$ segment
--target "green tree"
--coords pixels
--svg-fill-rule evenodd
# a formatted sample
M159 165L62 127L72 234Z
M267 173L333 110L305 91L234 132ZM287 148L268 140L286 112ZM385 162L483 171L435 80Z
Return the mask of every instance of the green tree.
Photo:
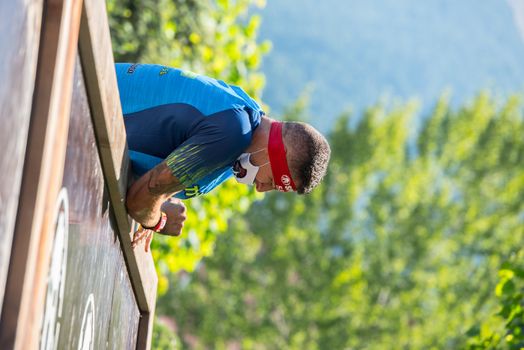
M261 43L256 40L261 20L260 16L249 13L251 6L263 7L266 1L256 0L222 0L218 1L200 0L111 0L107 2L115 61L121 61L163 64L190 70L209 75L243 87L250 94L258 97L265 83L263 74L259 72L262 57L270 50L270 43L266 41Z
M495 294L498 298L499 302L499 308L497 312L487 317L478 324L476 324L466 333L470 336L468 340L468 349L474 350L487 349L507 349L515 350L524 348L524 312L523 308L524 296L524 251L521 250L514 254L504 263L499 271L499 276L500 280L495 289Z
M381 105L370 108L356 123L349 123L350 116L341 116L330 137L333 152L329 173L322 186L309 196L270 194L250 207L245 216L232 216L227 234L219 237L214 256L206 258L195 273L171 278L172 288L161 300L160 311L177 319L181 341L188 347L225 349L234 344L246 349L460 349L473 344L474 329L498 310L499 301L493 293L498 282L497 270L519 250L524 234L524 127L521 101L514 96L500 105L484 94L460 109L451 109L444 97L429 116L420 120L414 103L388 109ZM519 271L505 266L497 293L512 305L501 313L501 317L512 322L512 339L519 343L521 321Z

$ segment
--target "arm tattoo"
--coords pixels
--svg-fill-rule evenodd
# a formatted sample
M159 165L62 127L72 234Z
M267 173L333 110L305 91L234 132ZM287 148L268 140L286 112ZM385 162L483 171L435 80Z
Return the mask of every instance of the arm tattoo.
M161 163L151 171L148 181L148 189L150 194L154 195L171 194L179 191L183 189L184 185L179 182L178 179L173 176L169 168L165 163Z

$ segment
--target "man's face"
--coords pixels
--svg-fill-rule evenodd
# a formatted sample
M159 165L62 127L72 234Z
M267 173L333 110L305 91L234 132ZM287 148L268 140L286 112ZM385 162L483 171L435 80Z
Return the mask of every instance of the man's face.
M275 189L271 168L268 163L268 165L260 168L259 172L258 172L254 182L257 192L266 192Z
M261 166L255 178L254 183L257 192L265 192L275 189L270 163L269 165L269 158L266 149L264 151L256 154L252 154L251 161L253 165Z
M257 154L252 154L251 160L253 165L262 165L259 170L255 178L254 183L257 192L265 192L273 190L276 190L275 184L273 179L273 175L269 161L269 157L266 149L265 151ZM292 180L296 183L297 183L295 179Z

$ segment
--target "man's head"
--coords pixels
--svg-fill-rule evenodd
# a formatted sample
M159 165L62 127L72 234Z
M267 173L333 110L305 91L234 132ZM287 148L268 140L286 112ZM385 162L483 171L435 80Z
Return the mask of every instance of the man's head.
M283 137L287 152L287 162L297 189L297 193L302 194L310 193L321 181L326 173L331 151L328 142L318 131L308 124L299 122L285 122L283 126Z
M326 172L330 156L330 148L328 142L318 131L308 124L299 122L282 122L281 136L275 137L275 123L280 123L264 117L261 126L257 130L258 135L254 139L252 144L245 152L251 152L250 163L258 167L254 183L258 192L264 192L278 188L279 183L278 178L275 182L275 176L280 177L289 171L297 193L302 194L308 193L320 183ZM285 161L276 164L275 160L282 155L285 154ZM283 141L283 145L276 146L274 144L279 137ZM277 151L280 146L286 150L281 153Z

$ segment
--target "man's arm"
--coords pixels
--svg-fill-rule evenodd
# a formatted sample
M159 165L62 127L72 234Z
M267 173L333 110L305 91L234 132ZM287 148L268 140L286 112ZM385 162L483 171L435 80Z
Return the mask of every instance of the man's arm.
M157 224L161 215L161 207L164 202L176 193L184 189L184 185L173 175L171 170L164 161L149 171L135 182L129 189L127 194L126 205L130 216L145 227L151 227Z

